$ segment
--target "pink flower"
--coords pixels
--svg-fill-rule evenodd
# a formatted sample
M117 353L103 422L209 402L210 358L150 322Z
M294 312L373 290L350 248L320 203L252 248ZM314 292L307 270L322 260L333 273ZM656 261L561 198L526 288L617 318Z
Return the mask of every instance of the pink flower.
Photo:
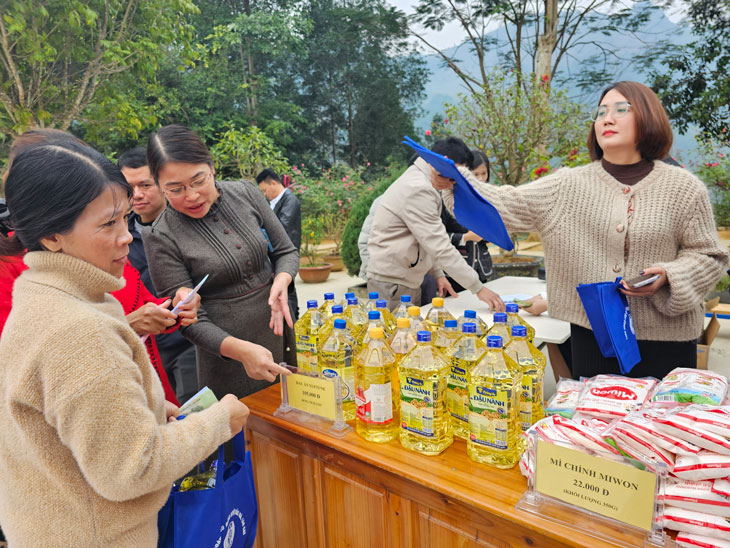
M367 162L366 165L367 166L369 167L371 165L370 162Z
M351 198L347 198L348 203L351 203Z
M448 124L448 120L449 122L448 118L446 119L444 119L443 123L446 124Z
M303 194L303 190L301 189L300 188L298 192L300 195Z
M723 153L719 153L718 155L720 158L724 158L724 154Z
M338 206L342 206L342 201L340 200L337 201Z
M347 177L343 177L342 180L342 182L345 182L347 179Z
M298 170L297 166L292 166L292 168L295 172L296 171Z
M367 189L368 191L372 191L373 190L373 186L369 186Z
M543 74L541 78L541 79L543 83L547 83L550 79L550 76L547 74Z
M431 135L431 131L430 130L426 130L425 133L426 136L430 136Z

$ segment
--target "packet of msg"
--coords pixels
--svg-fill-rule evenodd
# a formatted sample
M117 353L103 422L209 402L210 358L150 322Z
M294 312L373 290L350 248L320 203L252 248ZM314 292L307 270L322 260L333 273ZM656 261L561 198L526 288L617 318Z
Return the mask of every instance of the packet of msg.
M709 371L686 368L676 368L663 378L656 391L652 401L661 403L670 402L685 404L698 404L721 405L728 391L728 382L726 376Z

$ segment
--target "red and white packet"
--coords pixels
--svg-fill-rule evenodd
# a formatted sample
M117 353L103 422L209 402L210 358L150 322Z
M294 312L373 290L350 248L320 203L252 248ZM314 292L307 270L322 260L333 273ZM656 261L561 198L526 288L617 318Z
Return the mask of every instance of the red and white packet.
M671 530L701 535L726 540L730 540L730 522L727 518L669 506L665 506L663 514L657 518L658 523L664 527Z
M576 408L576 413L584 414L599 418L608 419L622 418L632 411L641 407L648 401L657 381L652 378L630 378L617 375L599 375L588 380L587 389L582 393L581 398Z
M658 498L667 505L708 514L730 517L730 498L712 491L713 481L692 481L669 478L664 486L663 491Z
M694 456L678 456L675 461L675 465L672 474L679 478L693 481L712 480L722 478L727 478L730 473L730 456L714 453L707 451L702 451Z
M679 548L730 548L730 541L720 539L691 533L679 533L676 538L676 543Z

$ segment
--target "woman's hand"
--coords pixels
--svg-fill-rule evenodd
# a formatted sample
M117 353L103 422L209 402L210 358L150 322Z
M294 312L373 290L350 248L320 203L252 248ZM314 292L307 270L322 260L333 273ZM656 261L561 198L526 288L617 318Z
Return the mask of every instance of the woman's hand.
M548 301L540 295L537 295L527 300L527 302L532 303L528 306L522 306L521 308L533 315L537 316L541 314L547 310L548 306Z
M290 371L274 362L272 353L265 347L230 336L223 340L220 351L223 356L239 361L243 364L247 374L250 378L260 380L265 380L273 382L278 374L290 374Z
M462 235L464 236L462 237L464 242L470 241L477 242L482 241L483 238L475 233L471 231L468 231Z
M167 422L175 422L177 417L180 413L180 408L174 404L166 400L165 401L165 410L166 414Z
M229 410L229 422L232 436L234 436L240 432L245 426L250 412L249 408L243 403L233 394L226 394L219 402Z
M489 306L491 312L504 312L506 308L504 303L499 295L493 291L485 287L481 287L483 288L476 294L478 298Z
M171 299L168 299L159 305L149 302L126 316L128 323L138 335L155 335L163 332L176 323L177 316L167 309L171 303Z
M445 276L436 278L437 288L437 294L440 296L445 297L449 295L455 298L458 298L458 294L453 290L453 288L448 280Z
M200 307L201 301L200 295L196 293L191 300L191 301L181 306L178 312L178 316L180 317L182 326L188 326L198 322L197 314ZM177 291L173 301L173 308L181 302L188 296L192 289L184 287L180 287Z
M290 274L283 272L276 275L273 282L269 298L268 303L271 308L271 318L269 326L276 335L283 336L283 320L285 320L288 326L292 329L293 323L288 302L288 285L292 282L292 278Z
M630 288L624 279L621 280L622 287L620 291L627 296L640 297L647 297L651 296L668 282L668 278L665 269L661 267L649 267L644 269L639 273L642 275L653 275L658 274L659 278L654 282L645 286L637 288Z

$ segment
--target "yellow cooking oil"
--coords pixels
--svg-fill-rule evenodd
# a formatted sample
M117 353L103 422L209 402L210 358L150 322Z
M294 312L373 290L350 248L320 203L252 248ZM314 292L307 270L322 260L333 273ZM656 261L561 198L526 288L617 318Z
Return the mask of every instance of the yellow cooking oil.
M332 314L332 307L336 304L335 299L334 293L328 292L324 294L324 300L322 304L319 308L320 314L323 320L326 321Z
M342 305L336 304L332 306L330 317L325 320L318 333L318 341L319 349L320 351L322 346L333 330L335 320L340 319L345 319ZM350 327L348 323L348 329Z
M433 334L433 344L443 352L446 353L448 349L462 337L462 333L457 326L457 320L453 319L445 320L444 326L440 328Z
M385 331L386 339L396 328L396 319L387 306L387 300L383 299L378 299L376 302L376 310L380 312L383 321L385 326Z
M420 330L417 334L417 344L401 361L399 365L400 405L400 443L405 448L428 455L437 455L453 443L453 434L446 405L446 382L449 370L448 360L431 342L431 332Z
M402 358L416 346L416 335L410 328L410 320L406 317L398 318L396 330L392 333L387 342L396 355L399 365L402 360Z
M432 306L427 315L426 320L439 327L439 328L443 327L446 320L455 320L454 316L444 307L444 299L441 297L434 297L432 300Z
M297 321L294 325L297 365L299 371L308 374L314 374L318 373L317 351L318 351L318 334L319 330L322 325L322 319L316 300L307 300L307 311Z
M348 321L348 325L351 331L352 336L357 340L361 339L364 331L368 323L367 315L357 298L353 296L347 299L347 306L344 310L344 316Z
M447 382L447 408L450 414L450 418L454 435L466 440L469 435L469 409L468 374L476 363L480 360L486 351L486 346L476 335L476 325L468 322L462 325L462 336L445 352L450 361L450 371Z
M383 327L374 327L369 330L368 337L369 341L356 356L355 367L356 432L365 440L378 443L386 443L397 439L399 434L398 393L398 367L396 355L385 341Z
M487 339L487 351L467 375L469 395L469 436L467 440L467 453L472 460L505 469L513 467L519 459L521 450L519 439L521 432L519 420L519 394L521 390L522 374L517 364L503 352L501 336L489 335Z
M365 303L365 310L367 311L376 310L376 303L379 298L379 292L369 292L367 301Z
M426 322L420 314L420 307L416 306L410 306L407 311L408 313L408 318L411 324L411 328L414 333L424 330L431 332L432 330L432 324Z
M399 305L394 312L394 316L396 319L400 317L408 317L408 313L407 311L410 306L412 306L412 300L410 295L403 295L400 297L400 301Z
M493 324L489 329L483 338L483 342L486 344L488 335L496 335L501 337L505 344L511 339L511 332L508 324L507 323L507 317L506 313L498 312L493 314Z
M476 336L481 338L485 335L488 330L487 323L478 316L474 310L464 310L463 315L458 318L457 322L458 329L461 330L464 323L474 323L476 327Z
M370 310L368 313L368 323L365 329L362 330L360 334L360 338L356 340L358 347L358 353L361 346L367 345L371 339L370 332L371 328L382 328L385 332L384 324L380 315L380 311L376 310Z
M520 419L522 431L526 431L534 424L545 416L545 411L543 402L544 376L546 361L545 355L528 340L527 329L521 326L512 326L512 339L504 348L505 353L517 363L522 372L522 387L520 397Z
M527 338L529 341L533 341L535 336L535 329L523 318L519 314L519 306L514 303L506 303L507 322L510 328L516 325L521 325L526 327L527 331Z
M319 370L322 377L327 378L339 377L344 415L345 420L355 420L356 412L354 393L355 383L355 369L353 361L353 355L356 343L349 332L346 320L338 317L333 323L332 331L324 342L318 356L319 360Z

